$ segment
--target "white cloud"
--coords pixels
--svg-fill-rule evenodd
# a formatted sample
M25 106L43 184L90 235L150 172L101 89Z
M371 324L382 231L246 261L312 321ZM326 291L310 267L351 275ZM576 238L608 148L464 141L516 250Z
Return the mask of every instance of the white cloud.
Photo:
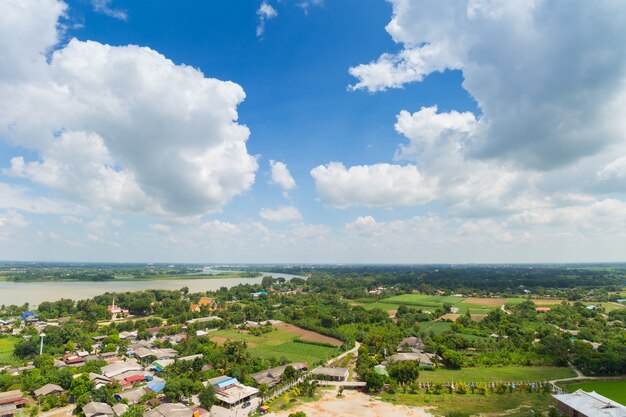
M280 222L293 221L302 219L302 215L300 211L295 207L291 206L282 206L275 209L262 208L259 214L262 219L274 222Z
M398 54L384 54L376 61L349 69L358 81L352 88L379 91L421 81L430 73L450 69L461 69L464 79L463 86L476 100L482 112L476 133L467 146L466 154L479 158L502 158L514 161L517 165L545 170L567 165L602 150L610 143L626 141L626 135L615 120L620 120L624 103L626 72L626 3L610 1L564 3L535 0L465 0L391 0L394 15L387 28L394 41L404 46Z
M413 165L402 166L383 163L367 166L354 166L347 169L342 163L332 162L326 165L321 165L314 168L311 173L316 183L317 192L326 204L333 207L344 208L355 205L374 207L396 206L421 204L430 201L433 196L433 187Z
M128 18L127 12L123 10L111 7L112 0L91 0L95 11L117 19L126 21Z
M266 22L271 19L277 17L278 13L274 7L270 4L264 0L259 7L257 11L257 18L258 22L257 24L256 33L257 37L262 38L264 34Z
M288 192L296 187L296 183L291 175L287 166L285 163L278 161L270 160L271 180L272 183L276 184L282 188L284 192Z
M234 197L248 191L254 182L258 161L245 149L250 130L237 123L237 106L246 97L240 85L205 77L199 70L183 65L177 65L152 49L135 46L110 46L91 41L73 40L53 53L47 62L45 54L58 42L57 22L65 9L64 3L52 0L39 0L19 7L11 2L0 3L0 19L11 16L0 28L0 38L22 39L13 35L15 30L24 35L24 48L0 40L0 57L8 57L18 65L0 66L0 133L14 144L36 151L42 159L31 161L17 156L7 172L45 185L93 207L119 209L171 216L191 216L219 210Z
M305 14L308 14L310 8L323 6L324 2L324 0L303 0L297 3L298 7L302 8Z

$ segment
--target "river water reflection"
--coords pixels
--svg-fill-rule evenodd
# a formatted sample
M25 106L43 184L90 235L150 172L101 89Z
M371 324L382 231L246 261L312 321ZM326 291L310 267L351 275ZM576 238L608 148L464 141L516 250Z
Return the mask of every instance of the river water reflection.
M188 286L190 293L216 290L222 287L231 287L241 284L261 284L262 277L255 278L219 278L197 279L161 280L153 281L114 281L92 282L85 281L79 282L32 282L28 283L0 282L0 305L21 305L27 302L32 306L45 301L55 301L63 298L67 298L76 300L92 298L106 292L118 292L135 291L147 289L162 289L175 290ZM270 275L276 278L281 277L290 279L298 275L275 273L264 273L264 275Z

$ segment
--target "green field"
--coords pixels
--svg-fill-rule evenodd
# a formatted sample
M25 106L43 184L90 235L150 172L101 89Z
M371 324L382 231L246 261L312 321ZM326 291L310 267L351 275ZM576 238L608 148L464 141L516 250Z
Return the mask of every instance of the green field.
M397 310L400 305L408 306L426 311L433 312L446 302L459 309L458 313L463 314L469 311L470 314L479 315L485 315L497 307L468 303L463 302L466 298L450 296L434 296L422 294L404 294L402 295L385 298L369 304L365 304L364 308L369 310L378 308L384 311ZM515 302L518 299L511 299Z
M565 386L565 389L569 392L573 392L579 389L589 392L594 391L621 404L626 405L626 380L624 381L598 381L579 383Z
M470 415L485 415L490 412L496 415L507 415L507 417L526 417L532 415L532 411L546 412L554 402L549 393L529 393L517 392L499 395L495 394L488 395L470 394L426 394L422 392L415 394L405 394L399 392L395 394L382 393L381 400L400 405L430 407L428 412L438 415L445 415L452 411L461 411Z
M311 365L321 360L329 359L340 354L340 349L311 344L294 342L295 334L280 330L275 331L259 336L255 336L248 333L240 333L235 330L222 330L211 333L211 339L217 343L221 343L227 339L230 340L245 341L252 355L263 358L267 358L274 357L279 359L284 358L291 362L306 362Z
M543 381L567 378L576 376L573 370L568 367L515 367L488 367L464 368L459 370L439 369L431 371L421 371L419 377L419 382L425 382L441 383L462 381L463 382L530 382Z
M16 365L20 363L19 359L13 355L14 347L19 340L18 338L7 336L0 336L0 366L9 365Z

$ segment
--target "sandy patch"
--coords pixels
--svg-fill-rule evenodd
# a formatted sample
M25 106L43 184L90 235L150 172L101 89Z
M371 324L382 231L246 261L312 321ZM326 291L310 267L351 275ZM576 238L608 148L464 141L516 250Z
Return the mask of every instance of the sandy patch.
M448 313L441 316L441 320L447 320L456 321L460 316L461 318L461 314L458 314Z
M274 326L278 329L287 332L291 333L299 337L303 340L308 341L322 343L328 343L338 347L343 345L342 341L337 339L304 329L298 327L294 325L286 323L281 323Z
M538 306L557 305L561 304L563 300L555 299L532 299L530 300Z
M299 411L304 411L308 417L324 417L347 416L370 417L392 417L396 416L415 417L433 417L424 408L418 407L410 407L386 403L373 398L365 394L354 391L344 391L343 398L336 398L336 390L324 391L322 399L316 402L300 404L288 411L267 414L268 417L285 417L292 413Z

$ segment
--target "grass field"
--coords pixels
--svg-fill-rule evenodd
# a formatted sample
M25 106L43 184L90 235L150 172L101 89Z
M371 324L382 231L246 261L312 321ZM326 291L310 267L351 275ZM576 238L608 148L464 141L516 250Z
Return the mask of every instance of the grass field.
M227 340L245 341L251 353L257 357L266 358L274 357L279 359L284 357L291 362L306 362L310 365L324 359L329 359L340 354L339 348L334 348L304 343L297 343L292 340L297 336L290 332L282 330L278 330L267 333L260 336L255 336L248 333L241 333L235 330L224 330L211 333L211 339L219 344L223 343Z
M478 367L476 368L465 368L458 370L438 369L431 371L421 371L419 377L419 382L425 382L442 383L459 381L468 382L530 382L552 380L573 377L577 375L568 367Z
M9 365L15 365L20 363L19 359L13 355L14 347L19 339L14 337L6 336L0 336L0 366Z
M626 405L626 380L624 381L597 381L580 383L564 386L568 392L573 392L579 389L589 392L594 391L623 405Z
M383 401L410 406L432 407L427 411L436 415L444 415L452 411L460 411L472 415L506 415L510 417L525 417L533 414L531 410L544 412L555 403L549 393L529 393L516 392L502 395L494 394L485 396L477 394L444 394L438 395L421 393L415 394L405 394L401 393L391 394L384 393L380 396Z

